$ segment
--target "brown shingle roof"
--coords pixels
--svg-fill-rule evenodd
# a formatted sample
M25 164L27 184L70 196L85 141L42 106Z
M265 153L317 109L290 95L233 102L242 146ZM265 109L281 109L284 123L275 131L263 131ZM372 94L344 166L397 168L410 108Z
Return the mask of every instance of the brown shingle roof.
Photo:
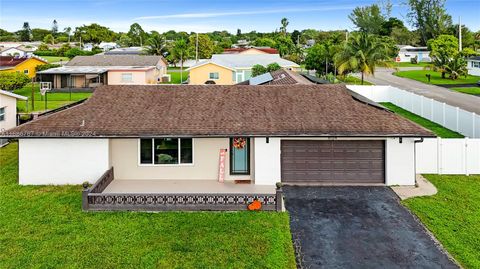
M270 86L220 85L182 85L136 86L119 85L98 87L92 97L84 103L69 109L43 117L10 130L3 134L12 137L46 136L51 137L103 136L110 137L173 136L232 136L236 135L257 136L432 136L431 132L413 123L390 112L373 107L354 100L348 93L344 85L292 85Z
M0 66L3 67L13 67L29 59L28 57L24 57L6 56L0 56Z
M76 56L65 65L68 66L156 66L164 57L158 56L134 55L93 55L91 56Z

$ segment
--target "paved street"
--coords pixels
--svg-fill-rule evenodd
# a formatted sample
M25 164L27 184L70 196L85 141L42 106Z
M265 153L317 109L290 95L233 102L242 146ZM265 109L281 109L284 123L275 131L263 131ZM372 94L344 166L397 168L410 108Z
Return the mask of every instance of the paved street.
M461 93L441 87L422 83L417 81L395 76L392 74L393 70L389 69L380 68L376 70L375 77L370 76L365 79L377 85L389 85L434 99L440 102L444 102L451 105L459 107L467 111L474 112L480 115L480 97Z

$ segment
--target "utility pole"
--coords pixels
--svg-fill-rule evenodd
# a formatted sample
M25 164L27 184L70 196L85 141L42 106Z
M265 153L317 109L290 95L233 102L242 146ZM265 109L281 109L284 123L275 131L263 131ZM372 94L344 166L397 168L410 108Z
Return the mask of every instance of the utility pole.
M346 30L345 37L346 39L344 40L348 42L348 30Z
M462 29L461 22L461 18L459 15L459 38L458 36L459 40L459 52L463 51L462 50Z
M199 37L198 33L196 33L196 62L197 62L199 61L198 56L198 45L199 39L198 41Z

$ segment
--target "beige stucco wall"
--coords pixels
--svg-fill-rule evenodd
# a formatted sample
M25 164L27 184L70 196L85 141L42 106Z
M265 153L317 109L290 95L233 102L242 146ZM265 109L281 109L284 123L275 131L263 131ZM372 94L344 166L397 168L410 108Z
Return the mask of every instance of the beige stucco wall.
M229 138L193 138L193 164L175 165L139 165L139 139L110 139L110 165L114 167L115 179L142 180L148 179L167 180L218 180L219 154L220 149L229 149ZM229 174L229 155L227 152L225 175L225 180L246 179L254 180L254 157L254 149L253 140L251 140L250 163L251 175L242 176Z
M231 85L236 83L233 79L232 70L217 65L215 64L209 63L202 66L197 67L190 70L189 77L190 81L189 84L196 85L200 85L205 84L206 81L211 80L209 77L209 73L214 72L219 72L219 79L213 81L218 85Z
M16 105L16 98L2 94L0 94L0 108L4 107L5 109L5 119L2 121L0 121L0 131L5 130L12 128L16 126L16 116L17 112Z
M146 77L146 71L108 71L108 84L111 85L129 85L127 84L136 85L143 85L147 84ZM129 82L122 81L122 74L124 74L125 73L131 73L132 75L132 80L133 81Z

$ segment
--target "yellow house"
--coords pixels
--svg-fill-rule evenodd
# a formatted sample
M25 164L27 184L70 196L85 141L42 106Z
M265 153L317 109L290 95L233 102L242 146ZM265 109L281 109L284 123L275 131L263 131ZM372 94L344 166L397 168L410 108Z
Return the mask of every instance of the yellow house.
M48 63L44 60L36 57L26 57L4 56L0 56L0 72L14 72L27 74L30 79L36 76L35 68L39 65L43 65Z
M296 71L301 67L299 65L291 61L283 59L277 54L247 54L214 54L211 59L196 64L188 69L189 73L189 84L194 85L208 84L227 85L232 85L242 82L251 78L252 72L252 67L257 64L265 66L273 63L277 63L284 69Z

